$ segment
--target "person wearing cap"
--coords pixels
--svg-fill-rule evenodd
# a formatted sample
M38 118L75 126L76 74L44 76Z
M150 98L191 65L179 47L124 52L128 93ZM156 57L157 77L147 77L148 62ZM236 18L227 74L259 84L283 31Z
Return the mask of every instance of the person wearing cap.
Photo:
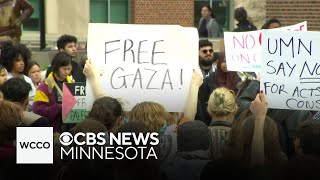
M177 157L173 163L166 167L163 171L163 179L178 180L195 180L200 179L201 172L203 167L209 162L209 150L211 141L210 136L210 132L207 126L203 122L199 121L190 121L184 123L178 127L177 132L177 148L178 152Z

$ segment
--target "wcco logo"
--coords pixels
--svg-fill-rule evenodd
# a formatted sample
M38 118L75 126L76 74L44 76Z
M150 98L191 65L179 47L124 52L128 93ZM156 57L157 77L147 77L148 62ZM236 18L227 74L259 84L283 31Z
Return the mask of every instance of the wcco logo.
M52 164L53 162L53 128L51 127L17 127L17 146L16 144L17 152L17 164Z
M50 146L50 142L21 142L19 143L21 148L24 149L29 149L27 148L36 149L49 149L51 145Z

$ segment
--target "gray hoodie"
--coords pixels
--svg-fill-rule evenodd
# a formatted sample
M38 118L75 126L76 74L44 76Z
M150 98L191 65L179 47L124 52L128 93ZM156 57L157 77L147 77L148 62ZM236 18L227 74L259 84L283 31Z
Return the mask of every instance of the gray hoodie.
M223 37L223 31L222 27L220 27L219 23L214 19L210 17L208 17L206 26L207 28L208 34L208 38L212 38ZM201 18L199 22L198 29L199 29L202 22L204 18Z

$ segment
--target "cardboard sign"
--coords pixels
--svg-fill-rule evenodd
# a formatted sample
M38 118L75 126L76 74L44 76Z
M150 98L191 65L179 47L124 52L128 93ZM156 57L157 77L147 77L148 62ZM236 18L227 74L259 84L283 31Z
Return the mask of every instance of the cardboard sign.
M319 61L320 53L320 32L301 32L271 31L263 31L263 38L262 53L262 63L260 87L267 95L269 106L270 108L281 109L312 110L316 111L320 110L320 65Z
M87 114L90 109L87 105L90 105L87 103L86 90L86 83L84 82L76 83L64 83L63 86L63 91L62 112L62 118L64 123L76 123L80 122L85 119Z
M261 54L262 34L262 30L257 31L241 32L224 32L225 50L227 66L228 71L236 71L253 72L260 71L261 67ZM270 29L270 31L307 31L307 21L295 25L274 29Z
M121 99L124 104L125 110L129 110L138 103L145 101L151 101L159 103L165 107L167 111L180 112L182 111L187 100L193 69L198 68L198 38L197 29L193 28L185 28L173 25L136 25L114 24L89 24L88 41L88 57L100 68L101 74L100 81L107 95ZM88 92L91 92L91 86L88 86Z

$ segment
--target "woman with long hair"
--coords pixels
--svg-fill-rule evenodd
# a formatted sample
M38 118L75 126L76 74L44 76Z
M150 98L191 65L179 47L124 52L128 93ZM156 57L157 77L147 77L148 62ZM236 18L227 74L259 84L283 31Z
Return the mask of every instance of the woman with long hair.
M41 82L41 72L40 65L36 62L34 61L30 61L26 69L25 70L24 74L29 77L32 81L36 89L38 88Z
M206 37L210 38L217 37L223 37L223 30L221 26L219 24L214 18L214 16L211 7L208 5L203 5L201 9L202 18L200 19L198 27L199 37Z
M236 94L238 90L237 85L240 80L240 79L237 74L237 72L232 72L227 70L227 65L225 55L224 46L224 42L222 39L220 42L220 55L218 60L217 63L215 72L211 72L204 80L202 85L199 90L199 100L200 106L198 106L198 111L195 119L202 120L205 124L209 125L211 122L211 116L208 114L207 109L207 103L209 99L211 93L216 89L220 87L224 87L228 89L233 91Z

